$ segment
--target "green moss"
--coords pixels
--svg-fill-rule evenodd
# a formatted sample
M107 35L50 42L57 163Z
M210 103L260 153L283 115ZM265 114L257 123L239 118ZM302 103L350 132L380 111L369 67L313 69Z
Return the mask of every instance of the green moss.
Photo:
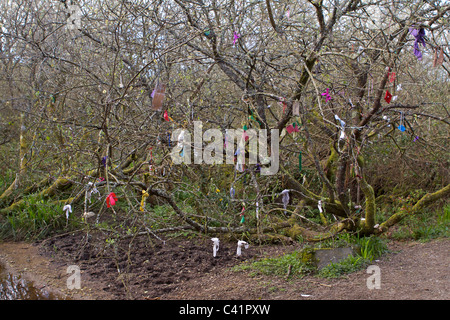
M315 257L315 250L312 248L304 248L300 253L300 258L302 262L302 263L309 264L316 264L317 262L316 258Z

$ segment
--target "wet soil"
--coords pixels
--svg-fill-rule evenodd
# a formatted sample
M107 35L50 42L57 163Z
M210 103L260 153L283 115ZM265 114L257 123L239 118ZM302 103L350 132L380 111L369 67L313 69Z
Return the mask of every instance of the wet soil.
M68 295L60 289L65 287L65 278L62 277L62 270L58 269L51 259L42 256L38 251L38 247L32 244L24 243L6 242L8 243L0 243L0 300L60 300L67 299L71 296L82 298L78 295Z
M163 241L145 237L127 238L121 240L106 238L100 233L75 233L45 241L37 246L40 255L50 260L60 268L60 277L67 279L64 268L70 265L77 265L81 271L81 285L87 299L95 298L104 299L160 299L169 293L179 289L185 283L210 273L214 273L232 266L255 256L256 249L243 250L241 257L236 257L236 247L234 243L220 243L220 248L216 257L212 256L213 243L209 238L189 240L183 239L174 239Z
M144 236L119 240L108 239L102 234L79 232L53 238L38 244L14 243L0 243L0 258L14 272L34 281L37 286L43 286L55 293L73 299L275 299L446 299L450 298L449 256L450 239L437 239L426 243L412 242L389 242L390 253L373 262L381 269L381 289L368 290L366 283L369 274L362 270L338 279L323 279L312 275L301 278L254 275L247 271L230 271L231 267L244 261L279 255L299 249L299 244L252 246L243 250L241 257L236 257L236 243L221 242L217 257L212 257L212 241L208 238L181 239L175 238L165 242ZM81 271L81 289L67 289L68 265L78 265Z
M35 285L33 282L19 275L9 272L4 264L0 263L0 300L58 300L65 297L61 297L48 290L44 285L44 287Z

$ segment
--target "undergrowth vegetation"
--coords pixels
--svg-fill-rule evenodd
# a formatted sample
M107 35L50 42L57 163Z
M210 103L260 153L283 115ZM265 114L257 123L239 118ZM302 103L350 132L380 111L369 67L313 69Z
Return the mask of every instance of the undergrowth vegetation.
M348 234L344 236L347 244L356 246L357 250L357 254L351 255L339 262L329 264L323 268L318 272L318 276L328 278L333 278L337 277L360 270L370 264L372 261L381 256L388 251L386 240L378 237L367 237L349 236Z
M424 242L441 237L449 237L450 217L450 205L446 204L443 208L438 208L435 212L431 211L426 211L421 215L413 217L402 222L389 236L379 237L372 236L366 237L348 233L342 234L335 238L331 238L317 243L312 246L308 244L301 250L297 251L277 257L271 257L248 263L244 263L233 268L234 271L246 271L253 275L260 274L280 276L295 276L300 277L312 273L324 278L336 278L363 269L388 252L387 242L391 240L415 240ZM313 262L306 259L307 253L315 249L348 247L349 246L355 248L355 254L348 257L338 262L332 262L319 270L318 271Z
M346 234L342 234L338 238L325 241L312 246L308 245L304 246L302 250L298 250L288 254L284 254L279 257L271 257L248 263L244 263L233 268L234 271L247 271L253 275L260 274L282 276L288 277L293 276L300 277L311 273L315 273L320 277L328 278L341 276L361 269L377 258L388 251L385 239L377 237L360 237L356 235ZM318 249L331 249L340 247L351 247L355 249L355 254L351 255L337 263L331 263L317 271L317 262L314 256L314 251Z
M36 240L45 238L54 234L74 227L79 224L78 219L71 219L67 220L62 205L58 203L54 204L34 196L24 197L24 202L20 209L7 215L6 218L0 226L0 238L6 239L11 238L15 240Z
M429 241L429 240L441 237L450 237L450 204L448 204L436 212L430 211L425 211L420 215L416 215L400 223L398 227L392 233L391 238L399 240L408 240Z
M292 252L294 253L284 254L279 257L272 257L263 259L249 263L244 263L233 267L233 271L248 271L252 275L260 274L282 276L289 276L287 275L299 276L304 275L313 271L314 267L311 263L304 261L302 252L298 251Z

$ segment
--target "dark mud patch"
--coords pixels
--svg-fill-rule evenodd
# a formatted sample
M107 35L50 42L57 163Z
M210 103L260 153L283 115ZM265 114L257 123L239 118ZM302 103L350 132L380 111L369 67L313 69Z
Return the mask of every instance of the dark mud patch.
M214 273L251 258L258 254L259 250L251 246L248 250L243 250L241 257L236 257L236 244L221 242L219 252L215 258L212 254L213 242L208 238L197 238L192 240L180 239L172 239L168 241L155 240L145 236L120 238L120 239L107 238L102 233L83 233L79 232L44 241L41 245L41 254L52 257L61 264L70 265L78 265L82 273L82 279L90 281L89 287L94 291L101 291L115 299L158 299L176 290L186 282L203 277L209 273Z

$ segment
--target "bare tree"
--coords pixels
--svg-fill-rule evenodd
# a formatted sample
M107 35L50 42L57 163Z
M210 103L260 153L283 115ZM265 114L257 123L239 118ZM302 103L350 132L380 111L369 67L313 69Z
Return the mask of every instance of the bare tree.
M105 194L118 190L129 212L146 212L146 202L156 205L167 204L191 228L204 232L264 233L282 231L294 238L300 234L311 240L319 240L347 230L370 234L383 232L409 214L419 213L422 208L448 195L448 124L448 31L444 28L449 18L450 5L436 1L394 1L330 0L290 2L284 1L110 1L49 2L24 0L20 3L4 2L0 20L1 65L2 71L1 128L14 122L9 131L21 136L1 144L1 149L15 147L17 152L8 157L14 161L15 181L3 189L1 197L3 214L20 210L24 195L31 193L60 202L77 205L83 202L90 181ZM194 121L202 121L205 128L279 129L281 133L280 150L280 172L274 176L261 176L257 167L248 166L242 173L229 165L173 165L169 154L175 142L170 132L178 128L192 130ZM430 192L411 206L382 222L377 215L377 198L399 189L411 190L411 181L420 181L420 187ZM275 221L273 212L283 213L279 200L282 189L291 190L290 217ZM165 88L162 108L151 108L157 84ZM320 225L310 223L304 212L314 210L320 205ZM426 47L416 43L414 30L424 30ZM433 55L441 49L444 62L437 66ZM299 127L298 133L286 133L286 127L293 124ZM247 213L247 222L241 225L239 212ZM103 199L97 216L111 209L105 208ZM414 52L415 45L424 58L420 62ZM145 218L136 218L145 226ZM235 197L227 191L233 188Z

